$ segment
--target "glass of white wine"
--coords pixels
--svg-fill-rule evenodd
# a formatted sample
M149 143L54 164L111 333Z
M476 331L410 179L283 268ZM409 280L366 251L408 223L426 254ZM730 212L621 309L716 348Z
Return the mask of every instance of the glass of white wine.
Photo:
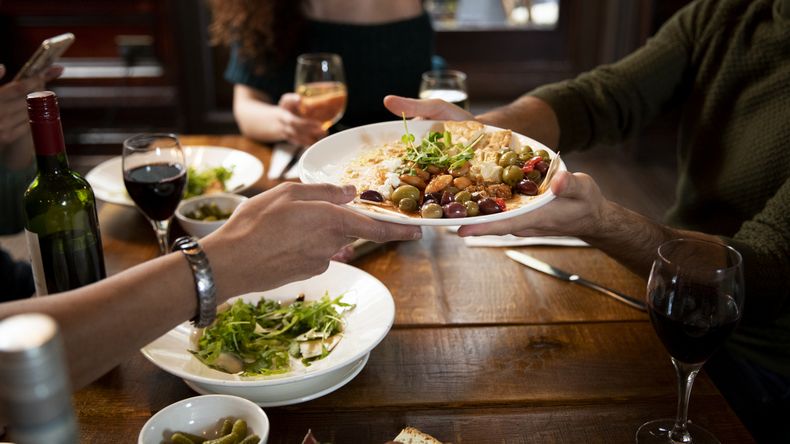
M295 90L301 97L299 112L300 116L320 121L324 130L328 129L340 120L345 111L347 100L347 91L342 59L338 54L326 53L309 53L298 56L295 77Z
M470 106L466 84L466 74L460 71L454 70L434 70L423 73L419 93L420 99L440 99L458 106L468 111L470 110Z

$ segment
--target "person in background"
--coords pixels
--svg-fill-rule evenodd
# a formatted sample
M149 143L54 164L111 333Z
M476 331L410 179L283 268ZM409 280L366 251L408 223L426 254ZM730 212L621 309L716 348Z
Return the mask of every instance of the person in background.
M34 158L33 143L28 122L27 106L25 99L27 93L43 89L46 83L60 76L63 70L61 66L53 66L40 75L29 79L10 81L0 86L0 235L14 234L22 230L24 225L23 194L34 177L36 170ZM31 268L27 262L15 262L6 251L0 249L0 281L4 285L0 292L0 302L30 296L35 292ZM0 64L0 81L6 74L6 67Z
M310 277L326 270L331 256L357 237L379 242L420 239L420 228L375 221L343 206L356 195L354 187L285 183L245 201L219 230L200 240L200 245L209 262L216 290L216 304L222 303L232 296L275 288L286 283ZM35 312L48 314L57 321L63 338L73 389L78 389L93 381L150 342L185 320L194 318L198 310L194 276L188 262L181 253L172 253L149 261L87 286L50 296L0 303L0 319L17 314Z
M265 142L286 141L299 146L308 146L327 134L318 121L298 116L299 96L293 92L296 61L298 54L314 52L338 53L343 59L348 93L346 112L336 127L340 129L392 119L379 100L388 92L417 98L422 73L431 69L434 37L429 17L423 10L421 0L394 0L385 2L373 0L273 0L269 1L211 0L213 22L210 28L214 44L231 45L231 54L225 77L234 84L233 111L243 135Z
M677 105L683 106L677 149L679 176L676 192L677 200L666 216L666 224L658 223L604 198L592 177L582 173L557 173L550 186L558 198L538 211L504 221L461 227L461 236L512 233L523 236L544 235L576 235L646 278L658 245L675 238L698 238L731 245L744 256L746 299L742 323L724 346L704 367L758 442L790 443L790 430L785 423L790 416L790 247L790 29L790 0L697 0L678 12L640 49L615 64L601 66L574 79L538 88L507 105L476 116L478 121L524 133L564 153L603 144L617 143L636 133L662 111ZM390 96L383 101L394 114L453 120L476 118L461 109L437 100L420 101Z

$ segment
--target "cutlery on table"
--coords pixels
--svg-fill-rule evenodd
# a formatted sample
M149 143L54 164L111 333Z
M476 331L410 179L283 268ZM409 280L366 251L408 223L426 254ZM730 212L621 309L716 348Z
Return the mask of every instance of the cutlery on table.
M537 259L527 254L513 250L506 250L506 255L513 260L528 267L559 279L577 284L600 292L634 308L644 311L646 311L646 303L631 296L626 295L615 290L607 288L585 279L578 275L569 273Z

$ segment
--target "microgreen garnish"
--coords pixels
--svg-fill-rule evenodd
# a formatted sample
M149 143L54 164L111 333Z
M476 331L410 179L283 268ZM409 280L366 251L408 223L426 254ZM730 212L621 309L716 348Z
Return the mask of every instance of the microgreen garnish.
M410 163L423 169L431 165L442 169L451 170L460 168L474 156L474 146L483 138L482 133L476 139L467 145L460 143L453 144L452 137L448 131L440 132L431 131L424 137L419 145L414 146L415 136L409 132L405 114L403 114L405 133L401 139L406 146L406 152L403 158Z

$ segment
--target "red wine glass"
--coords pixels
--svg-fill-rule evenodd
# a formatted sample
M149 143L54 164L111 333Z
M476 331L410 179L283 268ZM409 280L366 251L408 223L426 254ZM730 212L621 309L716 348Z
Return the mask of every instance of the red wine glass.
M185 156L177 137L172 134L140 134L127 139L123 145L123 177L127 192L140 210L153 225L159 245L161 255L168 253L168 231L170 222L178 205L182 198L187 179Z
M659 246L651 271L647 287L647 297L648 309L653 327L670 355L677 374L679 399L676 418L654 420L642 425L636 433L637 444L666 443L682 443L705 444L719 442L710 432L688 420L688 404L694 379L706 360L721 346L736 327L741 317L744 299L742 256L732 247L713 242L689 239L675 239Z

